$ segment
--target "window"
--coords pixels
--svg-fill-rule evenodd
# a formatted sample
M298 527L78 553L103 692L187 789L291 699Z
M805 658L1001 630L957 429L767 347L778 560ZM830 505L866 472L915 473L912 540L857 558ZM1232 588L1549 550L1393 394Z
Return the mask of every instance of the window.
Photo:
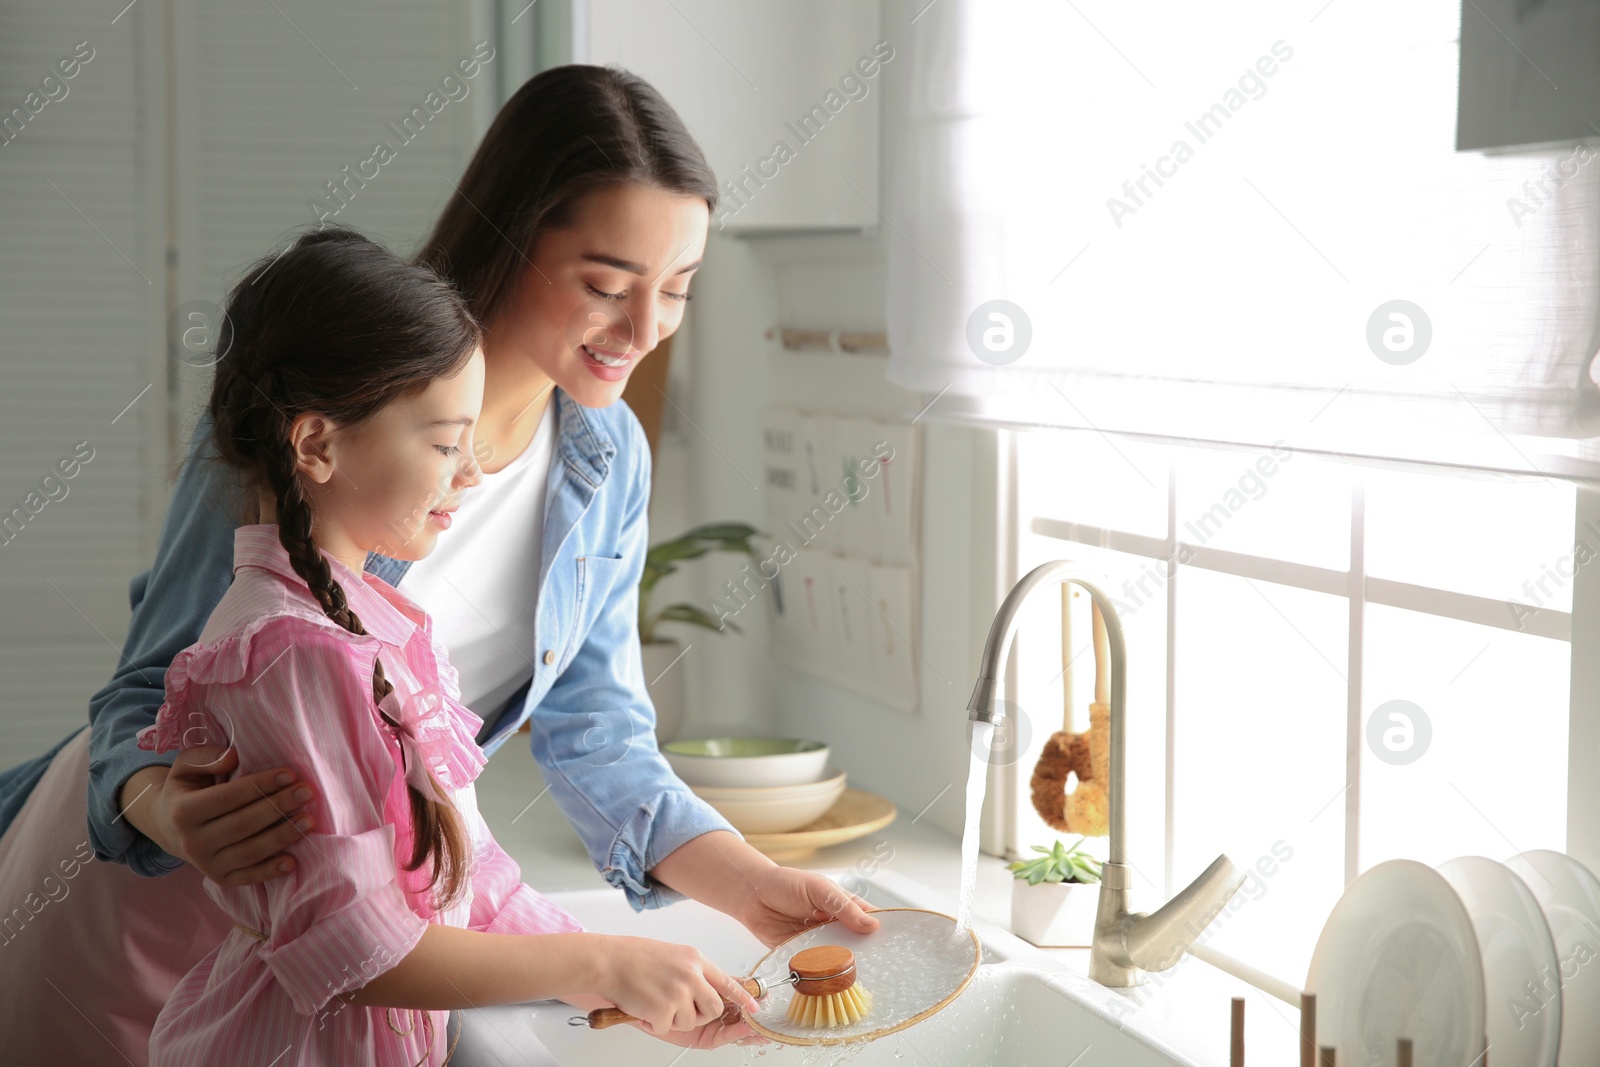
M1349 881L1375 864L1401 855L1435 865L1463 853L1502 859L1528 848L1567 848L1570 634L1583 600L1574 545L1579 489L1561 480L1436 469L1370 466L1286 451L1206 449L1064 429L1014 434L1016 576L1050 559L1074 558L1104 573L1125 629L1128 653L1129 847L1139 909L1153 909L1223 851L1244 867L1270 856L1271 877L1254 876L1241 891L1248 903L1216 923L1206 943L1289 981L1301 982L1325 918ZM1015 694L1028 722L1026 755L1009 770L1017 818L1008 845L1016 852L1057 837L1030 808L1027 780L1040 746L1063 719L1059 601L1037 596L1016 647ZM1072 598L1069 683L1076 730L1085 728L1094 675L1087 596Z

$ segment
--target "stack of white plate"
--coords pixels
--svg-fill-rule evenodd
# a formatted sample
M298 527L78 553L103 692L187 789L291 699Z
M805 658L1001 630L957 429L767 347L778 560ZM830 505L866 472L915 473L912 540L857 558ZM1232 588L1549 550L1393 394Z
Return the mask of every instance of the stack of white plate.
M1560 1011L1559 1067L1578 1067L1600 1064L1600 918L1600 882L1586 866L1566 854L1548 850L1534 850L1519 854L1506 862L1538 902L1555 952L1554 972L1527 976L1498 1008L1507 1021L1523 1015L1543 1003L1547 1006L1533 1018L1541 1018L1554 1008ZM1512 1064L1510 1059L1496 1058L1495 1064Z
M1318 997L1317 1045L1335 1047L1339 1064L1393 1064L1399 1038L1412 1040L1415 1063L1451 1067L1480 1064L1486 1047L1494 1067L1595 1067L1600 1064L1600 966L1584 967L1600 955L1600 881L1579 862L1564 854L1542 850L1522 853L1503 864L1478 856L1459 857L1434 869L1410 860L1387 861L1368 870L1348 889L1328 919L1314 954L1305 989Z
M786 833L812 824L834 806L846 789L846 774L827 766L828 748L823 742L796 739L744 737L669 742L661 750L678 776L743 834Z

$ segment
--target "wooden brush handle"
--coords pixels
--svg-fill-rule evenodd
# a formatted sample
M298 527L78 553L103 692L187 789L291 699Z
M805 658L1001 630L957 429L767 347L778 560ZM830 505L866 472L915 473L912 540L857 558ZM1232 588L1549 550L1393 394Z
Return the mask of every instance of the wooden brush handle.
M1109 640L1104 619L1098 604L1091 601L1092 615L1092 635L1095 664L1095 702L1101 704L1109 703L1110 675L1108 666L1109 654Z
M636 1017L617 1007L605 1007L590 1011L587 1016L589 1026L593 1029L602 1029L618 1024L634 1021ZM721 1019L726 1025L738 1020L741 1010L737 1005L727 1002L727 1009ZM753 978L740 979L740 985L754 998L761 992L760 984Z

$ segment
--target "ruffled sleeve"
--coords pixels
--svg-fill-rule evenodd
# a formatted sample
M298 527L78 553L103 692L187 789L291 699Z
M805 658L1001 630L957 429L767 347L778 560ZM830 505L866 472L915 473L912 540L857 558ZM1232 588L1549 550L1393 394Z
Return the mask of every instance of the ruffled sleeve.
M316 827L286 850L296 858L295 871L260 886L267 902L260 930L268 936L256 949L299 1013L312 1014L335 995L360 987L398 963L418 942L429 924L408 903L396 858L396 828L386 818L385 803L397 773L393 747L373 709L371 679L379 641L296 617L276 616L214 646L198 646L169 673L168 702L150 733L150 743L190 747L214 728L239 752L239 774L281 765L293 766L318 789L308 807Z
M136 735L137 747L144 750L162 753L183 748L182 728L180 714L170 702L163 703L159 710L154 724L138 731Z
M257 617L250 625L215 642L194 644L179 652L168 667L164 680L165 698L153 725L139 730L135 735L139 749L160 753L211 744L230 744L231 734L223 729L220 720L202 708L189 708L191 688L195 685L228 685L249 679L251 651L263 629L274 625L281 627L300 617L279 614Z

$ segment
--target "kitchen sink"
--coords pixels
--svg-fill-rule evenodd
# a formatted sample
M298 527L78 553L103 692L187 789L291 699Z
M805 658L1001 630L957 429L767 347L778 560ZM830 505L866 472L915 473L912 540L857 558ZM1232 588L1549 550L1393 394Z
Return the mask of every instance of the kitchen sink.
M978 921L974 927L984 945L983 961L971 986L952 1005L916 1026L864 1045L813 1049L778 1045L684 1052L625 1025L598 1032L567 1024L577 1010L559 1002L543 1001L463 1012L463 1035L453 1063L461 1067L579 1067L622 1063L665 1066L672 1063L803 1065L809 1067L846 1063L862 1067L987 1064L1092 1067L1205 1067L1125 1023L1127 1000L1051 962L1049 957L996 927ZM731 974L744 974L765 951L735 920L688 900L662 909L635 914L618 892L608 889L550 894L591 930L691 943ZM884 873L863 894L876 907L929 907L949 913L942 899L920 891L916 883Z

